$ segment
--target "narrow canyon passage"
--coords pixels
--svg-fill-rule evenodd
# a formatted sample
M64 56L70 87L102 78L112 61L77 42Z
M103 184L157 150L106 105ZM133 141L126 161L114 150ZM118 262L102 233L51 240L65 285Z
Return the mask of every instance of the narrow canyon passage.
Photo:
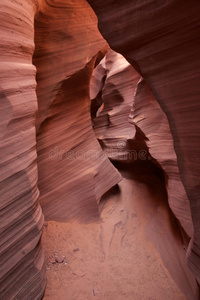
M186 265L185 253L179 237L174 229L174 224L169 214L169 210L165 200L164 189L160 180L149 167L135 164L133 171L134 176L130 176L130 172L122 172L123 180L104 195L100 205L101 219L98 223L82 224L73 221L69 223L46 222L43 234L43 246L45 250L47 277L47 285L44 300L87 300L96 299L109 300L113 299L117 300L126 299L130 300L137 299L197 299L195 295L195 281L188 273L188 269Z
M199 48L200 2L195 0L188 1L172 0L167 1L59 0L0 0L0 75L1 79L0 94L0 250L0 299L5 300L139 300L180 300L200 300L200 204L199 200L200 190L199 176L200 172L200 89L199 78L200 63Z

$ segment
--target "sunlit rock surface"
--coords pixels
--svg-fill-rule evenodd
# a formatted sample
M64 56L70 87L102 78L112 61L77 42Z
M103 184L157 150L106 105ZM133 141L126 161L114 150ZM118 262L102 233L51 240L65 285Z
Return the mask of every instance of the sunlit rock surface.
M124 58L119 54L111 50L109 50L104 59L97 67L94 71L91 83L91 90L90 95L95 94L93 86L95 82L97 87L96 79L101 77L105 80L103 86L99 85L101 92L96 93L96 102L98 102L99 96L101 94L102 105L98 110L96 114L97 117L93 120L95 133L102 147L106 154L112 161L129 162L137 160L139 155L148 151L147 150L143 136L138 131L134 124L130 123L128 117L133 104L134 94L140 76ZM104 73L101 71L104 67Z
M37 140L38 161L40 200L46 220L68 221L73 218L77 218L82 221L90 221L99 218L98 203L102 195L121 180L121 176L104 154L93 132L90 114L89 84L93 69L106 52L107 44L98 31L96 16L86 1L80 0L75 2L59 0L61 1L50 1L41 8L35 18L35 39L36 47L33 61L37 69L37 93L38 99Z

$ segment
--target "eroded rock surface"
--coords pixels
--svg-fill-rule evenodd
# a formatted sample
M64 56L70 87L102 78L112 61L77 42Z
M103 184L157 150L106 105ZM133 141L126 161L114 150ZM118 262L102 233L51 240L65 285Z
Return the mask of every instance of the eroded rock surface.
M1 108L1 149L0 176L1 198L0 210L1 220L0 231L1 235L0 246L1 267L0 274L0 299L42 299L45 284L43 265L44 258L40 242L43 220L43 216L38 200L40 189L40 200L46 220L68 221L74 219L84 222L99 221L99 202L102 195L121 180L121 176L103 152L93 132L90 114L90 95L93 101L92 111L93 117L97 113L100 119L96 119L93 124L98 138L108 157L117 164L130 150L143 149L160 163L168 176L169 201L170 205L188 236L192 237L187 253L189 265L196 278L200 283L200 234L199 219L200 213L199 196L200 192L199 177L200 171L199 149L200 115L199 98L200 86L198 82L200 62L199 53L199 40L200 4L197 0L188 1L172 0L165 2L145 0L141 2L128 0L124 2L114 1L88 0L99 17L99 27L111 47L122 54L134 67L138 74L121 58L122 65L118 64L119 54L110 51L97 70L96 81L90 94L89 88L93 70L106 53L108 46L97 30L97 20L90 6L83 0L70 1L58 0L1 0L0 38ZM195 299L198 297L195 283L185 264L179 263L173 251L166 258L162 243L157 243L157 238L153 230L165 217L167 226L170 213L163 214L163 206L155 204L151 211L155 217L151 221L146 233L151 236L163 260L173 255L170 274L177 272L173 269L175 265L185 274L177 277L178 286L184 285L184 294ZM133 123L129 122L127 114L131 107L136 87ZM96 285L93 289L93 295L100 293ZM141 75L146 80L136 85ZM192 222L191 221L187 198L190 203ZM127 75L126 81L121 82L121 76ZM154 126L154 122L160 126L158 132ZM180 242L177 247L177 253L182 246ZM86 274L75 269L76 274ZM179 289L175 289L174 293L179 295ZM158 149L161 140L163 148ZM172 228L176 233L178 226ZM173 138L174 152L170 132ZM179 169L177 169L175 151ZM164 147L165 141L169 148ZM124 162L130 162L125 157ZM176 239L173 234L172 242ZM35 40L35 53L33 58ZM110 153L110 149L116 150Z
M165 180L168 193L168 199L169 205L177 219L190 239L193 235L193 227L189 202L184 188L180 178L179 170L177 164L177 159L173 144L173 140L166 115L164 113L155 99L149 87L143 79L141 79L137 86L135 94L133 107L129 116L130 122L136 124L143 132L147 138L147 144L150 153L154 159L158 162L165 173ZM186 244L188 244L187 239L185 240Z
M169 127L168 121L166 116L155 99L149 87L140 76L125 59L124 57L111 50L110 50L93 72L90 96L96 95L97 102L101 91L102 108L100 112L97 111L96 116L93 121L95 134L100 142L102 147L107 155L112 161L116 161L128 163L140 160L150 159L162 169L166 172L166 187L168 191L168 199L170 207L189 237L193 237L193 227L191 217L189 201L181 181L177 164L177 158L174 149L172 136Z
M177 159L173 145L173 139L169 127L168 121L166 116L155 99L149 87L141 77L121 55L111 50L110 50L100 64L93 72L91 90L91 95L95 95L98 101L101 94L102 104L101 111L97 112L94 121L94 127L95 133L105 152L112 161L120 163L116 165L119 168L122 163L125 171L127 169L132 176L137 176L145 181L152 182L152 178L148 177L148 167L152 168L156 174L160 168L160 175L164 172L163 177L163 183L166 187L168 194L168 200L164 192L162 202L166 201L165 207L169 206L181 226L182 238L182 243L187 247L190 239L193 235L193 230L189 202L184 188L181 181L177 164ZM153 239L154 243L161 251L161 255L169 271L173 274L174 278L178 277L179 286L183 288L184 277L181 279L181 271L174 272L173 265L177 264L176 260L180 260L181 253L177 253L177 258L173 260L174 255L171 253L171 262L166 258L172 250L163 247L158 238ZM167 232L165 237L168 244L172 243L170 236ZM158 219L153 221L154 224L159 222L161 210L158 214ZM183 271L190 277L189 269L187 268ZM149 232L149 237L150 241L154 234ZM96 87L96 91L94 88L94 82L97 82ZM138 132L142 133L138 140ZM182 268L186 264L182 261ZM141 170L137 167L139 162ZM193 287L195 291L195 283Z
M99 25L99 29L108 42L112 49L124 55L125 57L143 77L148 84L156 99L167 116L173 138L181 179L185 188L190 203L194 232L188 252L188 262L191 269L200 283L200 229L199 225L200 207L199 197L200 193L199 175L200 173L200 152L199 148L200 134L200 111L199 96L200 92L199 77L200 62L199 49L200 45L199 42L200 34L199 30L200 18L200 5L198 0L189 1L171 0L166 2L146 0L144 1L134 1L129 0L125 2L116 1L88 0L98 17Z
M0 121L0 125L1 129L0 134L1 145L0 152L0 188L1 192L0 211L0 257L1 261L0 272L0 298L5 300L8 299L41 299L44 292L44 275L43 266L44 256L41 247L40 240L43 221L43 216L38 201L39 192L37 186L36 138L35 123L36 119L37 101L35 89L36 85L35 77L36 73L36 69L32 64L32 57L34 49L34 16L35 10L34 1L12 1L2 0L0 6L1 10L0 31L0 55L1 99L0 110L1 114Z
M97 116L93 121L95 134L107 156L113 161L128 162L135 161L138 159L139 151L143 151L147 153L147 148L143 139L134 124L130 123L128 118L133 102L135 89L139 80L140 76L124 58L119 54L111 50L109 50L104 59L94 71L91 83L91 96L93 92L94 94L93 81L96 82L96 78L105 78L103 86L99 85L101 91L102 107L97 112ZM98 102L98 100L100 93L98 92L96 96ZM104 75L102 70L104 67Z
M86 1L82 0L74 2L61 0L56 2L52 0L45 4L37 14L35 24L35 36L36 48L34 56L34 63L37 68L37 92L39 108L37 126L37 142L40 200L46 220L68 221L73 218L77 218L82 221L89 221L99 217L98 203L102 195L121 180L121 176L103 153L101 148L95 137L92 127L90 113L89 82L95 65L104 55L107 45L105 41L98 32L96 16Z

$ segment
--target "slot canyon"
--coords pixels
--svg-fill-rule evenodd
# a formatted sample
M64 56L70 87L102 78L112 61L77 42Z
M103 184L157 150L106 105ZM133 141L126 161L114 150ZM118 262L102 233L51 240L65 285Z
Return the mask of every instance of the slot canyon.
M200 300L200 100L200 2L196 0L125 0L0 0L0 138L0 188L1 192L0 211L0 300L143 300Z

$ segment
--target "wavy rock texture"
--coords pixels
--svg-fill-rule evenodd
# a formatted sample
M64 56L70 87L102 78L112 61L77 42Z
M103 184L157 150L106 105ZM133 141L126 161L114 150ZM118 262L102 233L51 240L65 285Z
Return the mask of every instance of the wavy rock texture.
M0 207L1 223L0 230L1 234L0 251L1 262L0 279L0 299L41 299L44 289L43 254L40 241L43 217L38 200L38 182L41 195L40 200L47 220L67 221L75 218L85 222L90 222L99 218L98 202L103 194L121 180L121 176L104 154L93 133L90 115L89 85L93 70L108 49L106 43L97 30L96 18L89 5L83 0L37 0L1 0L0 38L1 108L1 139L0 184L2 193ZM188 263L193 273L200 283L200 229L199 225L200 207L199 197L200 193L199 175L200 167L199 152L200 118L199 99L200 86L198 81L200 65L199 50L200 3L196 0L189 1L171 0L165 2L148 0L136 1L88 0L98 16L100 29L112 48L124 55L148 84L140 83L135 97L136 103L135 111L140 120L135 119L136 124L130 124L126 117L139 76L127 64L115 65L115 58L120 56L110 51L101 66L101 74L96 77L98 84L97 88L92 90L92 115L96 115L97 110L103 98L104 106L98 112L101 122L107 126L105 131L97 120L93 122L98 136L105 151L113 161L123 160L124 154L135 148L135 140L141 149L147 150L145 136L137 125L138 123L149 139L148 146L153 156L158 157L157 136L149 133L148 123L141 118L142 110L150 116L153 109L161 116L154 98L158 101L169 122L168 129L164 113L162 114L164 130L169 134L169 127L173 138L177 161L183 186L179 183L179 177L171 139L169 142L170 150L164 149L165 153L171 152L169 164L166 157L159 158L162 166L169 174L169 191L174 192L172 204L176 214L188 235L193 235L188 250ZM35 122L37 121L37 144L39 179L37 174ZM121 83L119 78L125 74L129 77L127 86ZM34 68L32 61L34 46L34 15L36 11L35 26L35 41ZM190 203L192 221L192 225L183 185ZM152 105L147 107L142 94ZM36 67L37 69L37 98L35 92L36 88ZM180 193L184 204L180 207ZM110 148L115 150L111 154L107 152ZM105 75L108 81L104 87ZM142 98L143 103L136 102ZM117 131L119 136L113 138ZM117 91L114 85L119 85Z
M125 59L122 55L110 50L102 61L94 70L91 82L90 94L93 99L97 99L96 102L101 98L103 106L102 110L94 120L94 129L97 137L105 152L112 161L129 162L138 160L153 159L154 163L158 162L160 167L166 172L166 185L168 192L168 198L169 204L173 212L190 238L193 236L193 231L189 201L181 181L177 164L177 159L173 145L173 139L171 135L167 118L156 100L147 84Z
M112 161L129 162L136 161L141 156L144 160L148 152L145 142L145 138L134 124L130 123L128 118L133 102L135 89L140 78L140 76L124 58L124 57L111 50L106 54L105 58L94 71L91 83L91 95L96 94L97 103L100 95L103 102L102 111L97 112L98 117L93 120L95 133L102 147L106 154ZM94 82L97 90L98 85L99 87L99 91L94 89ZM102 79L104 82L103 87L101 83ZM104 74L102 71L104 68Z
M67 221L73 218L77 218L81 221L87 222L99 218L99 212L98 203L102 195L121 180L121 176L103 153L92 129L90 110L89 85L91 75L96 63L103 57L105 50L99 51L108 45L98 32L96 16L85 0L75 1L50 1L46 2L36 16L35 27L35 38L36 48L34 56L34 63L37 68L37 92L39 108L37 125L38 129L37 140L39 179L40 200L46 220Z
M174 233L170 226L167 227L165 234L166 242L168 246L163 247L163 242L160 236L155 237L155 232L149 232L150 223L147 225L148 239L152 242L158 250L168 270L188 298L197 299L198 290L194 279L186 265L186 259L183 258L185 254L183 247L177 252L177 245L184 242L187 247L189 240L187 236L191 237L193 233L189 202L184 188L181 181L177 164L177 158L174 149L172 136L170 132L168 121L166 116L155 99L147 84L125 59L119 54L110 50L105 57L93 72L90 95L96 96L97 101L101 95L103 107L94 120L94 128L96 135L109 158L120 168L120 165L131 176L146 182L156 185L156 179L152 180L152 174L148 173L148 168L157 175L159 174L158 170L164 170L166 179L161 176L159 189L161 189L161 182L166 185L168 193L168 201L164 189L162 191L162 199L157 204L165 207L164 211L168 211L170 219L176 231L176 239L172 242L171 240ZM154 216L155 226L161 225L162 214L160 208ZM178 226L172 215L171 210L177 218L185 231L180 239ZM145 210L149 211L150 205Z
M144 80L142 78L137 87L134 99L134 103L132 111L129 117L131 122L140 128L147 138L147 145L152 156L160 165L166 174L166 186L168 193L168 201L172 210L190 239L193 235L193 231L189 201L181 181L179 171L177 164L177 159L173 145L173 139L170 130L167 118L165 114L160 107L158 103L155 99L150 89Z
M1 0L0 41L0 70L1 84L0 125L1 129L0 134L1 138L0 158L0 187L1 191L0 214L0 232L1 236L0 243L0 257L1 261L0 274L0 298L5 300L8 299L41 299L44 291L44 275L43 266L44 256L41 248L40 241L43 220L43 216L38 201L37 174L36 151L35 124L35 119L37 107L37 100L35 91L36 85L35 76L36 70L32 63L32 57L34 49L34 16L35 10L34 1L15 1Z
M112 49L124 55L125 57L143 77L148 84L156 99L167 116L173 138L181 178L190 202L191 212L194 230L194 234L188 249L188 263L199 283L200 281L200 228L199 224L200 208L199 196L200 192L199 176L200 172L200 152L199 148L200 134L200 112L199 95L200 91L199 78L200 60L199 51L200 46L199 42L200 34L199 28L200 20L200 6L199 1L195 0L190 1L170 0L165 2L148 0L140 1L134 1L129 0L125 2L114 1L88 0L98 17L100 31L109 43Z

